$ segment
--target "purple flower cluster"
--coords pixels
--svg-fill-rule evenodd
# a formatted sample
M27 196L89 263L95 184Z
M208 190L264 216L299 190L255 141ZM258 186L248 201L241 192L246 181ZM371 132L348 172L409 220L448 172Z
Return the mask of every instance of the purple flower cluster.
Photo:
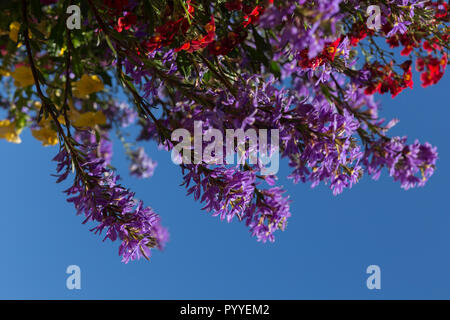
M320 82L311 82L308 77L317 77L316 71L309 75L303 71L297 70L293 75L291 88L278 88L275 78L263 79L257 76L240 75L246 81L232 94L225 88L217 88L209 93L213 103L207 107L184 97L179 97L176 107L166 111L159 122L169 130L184 128L193 132L194 121L203 121L203 134L211 128L220 129L224 134L227 128L255 129L264 128L278 128L280 137L280 149L283 157L287 157L293 170L289 177L296 183L310 181L313 187L322 182L329 185L335 195L352 186L360 180L366 170L371 175L375 169L367 160L370 148L365 150L357 136L362 130L378 124L378 105L374 101L372 96L365 95L362 88L352 82L345 83L339 74L331 72ZM193 194L195 199L205 203L204 209L213 212L213 215L230 221L236 216L241 220L245 220L253 235L263 241L274 240L274 230L283 229L290 214L288 199L281 196L282 190L276 187L270 191L257 189L258 179L255 173L261 168L249 166L244 170L238 167L211 167L205 164L183 166L183 171L188 170L184 177L184 184L188 189L188 194ZM436 158L431 157L425 158L421 155L416 166L404 170L403 174L416 173L424 168L424 176L418 185L422 185L431 176ZM155 139L159 136L155 123L147 122L141 134L142 139ZM391 161L377 161L377 170L386 167L392 171ZM337 93L341 87L341 95L333 95L322 90L325 83ZM397 173L392 175L396 181L403 178ZM422 149L432 148L427 144ZM382 148L389 148L387 144ZM360 120L362 114L364 121Z
M372 144L368 149L365 156L364 161L367 167L369 174L373 175L373 179L378 179L381 172L381 168L385 166L389 169L389 173L395 180L400 182L403 189L409 189L418 186L424 186L429 177L434 173L436 160L438 159L437 148L431 146L429 143L421 144L416 140L412 145L406 145L406 137L395 137L389 140L380 139Z
M79 153L71 147L63 147L54 159L57 163L58 183L66 179L72 169L72 159L76 155L79 167L75 168L76 176L72 186L64 192L69 196L68 202L73 203L78 214L85 214L84 224L90 221L98 222L97 226L92 229L96 234L106 230L105 240L108 238L114 241L119 238L122 242L119 249L119 254L123 257L122 261L126 263L143 257L150 258L150 249L156 247L162 249L168 238L168 232L161 226L159 217L150 207L144 207L143 202L135 199L135 194L118 183L119 178L107 166L105 159L99 155L99 148L101 151L102 142L96 142L96 137L92 132L85 131L76 133L79 146Z
M157 34L146 37L147 23L136 23L132 29L141 44L145 43L150 48L148 52L117 57L114 63L128 82L123 83L134 97L142 130L137 140L156 140L163 149L170 150L178 141L170 141L170 133L181 128L193 135L196 121L202 123L201 133L204 137L215 128L225 136L227 130L279 130L279 154L287 159L292 170L289 177L294 183L309 182L314 187L322 183L328 185L335 196L356 183L367 173L377 179L383 168L406 189L423 185L433 173L437 157L436 149L429 144L406 144L406 138L389 138L385 135L395 120L383 127L384 119L379 118L379 106L367 89L373 73L389 69L389 63L368 62L359 69L357 45L365 39L372 41L375 33L366 28L362 14L368 5L379 5L382 12L382 36L410 33L410 27L425 2L416 0L367 1L347 0L297 0L274 2L246 1L226 4L234 8L231 14L218 14L223 6L213 1L208 8L208 20L212 11L216 20L214 25L199 25L194 29L187 24L171 35L171 21L160 21ZM275 241L274 231L285 229L290 214L290 201L281 188L274 185L277 176L258 175L262 167L261 163L248 163L211 165L205 162L182 165L183 184L194 198L204 204L203 209L229 222L235 218L246 223L252 235L260 241ZM96 231L108 227L107 237L126 239L120 253L143 251L139 247L158 245L165 237L164 229L152 227L153 212L138 205L137 209L129 209L130 202L115 204L126 215L148 217L138 219L137 226L126 229L139 233L140 239L120 233L117 224L100 224ZM101 145L108 137L100 134L100 149L92 159L82 163L88 171L115 190L116 184L105 164L109 161L107 145ZM156 165L147 155L142 147L128 152L131 160L130 171L132 175L143 178L152 176ZM126 127L138 116L124 105L110 104L103 110L111 122ZM213 43L197 51L194 44L200 40L203 29L214 35ZM367 52L381 56L385 60L384 52L375 43L369 43ZM252 27L238 27L240 14L247 11L246 19L252 20ZM194 24L198 22L200 8L195 8ZM244 146L244 157L256 151ZM106 162L95 164L101 151ZM116 199L134 198L123 191L124 195ZM87 145L99 143L90 137ZM84 200L77 205L85 212ZM265 182L271 186L267 190L260 186ZM202 141L203 150L211 141ZM394 79L399 83L407 78L406 72L403 79ZM158 109L156 118L153 114L153 108Z
M360 162L363 154L353 135L360 126L353 116L346 111L341 115L333 110L326 100L322 100L310 105L299 106L296 111L311 130L300 131L287 141L286 153L290 159L290 166L295 168L290 176L295 182L300 181L304 182L308 180L312 182L313 187L323 181L329 184L335 195L341 193L344 188L349 188L357 182L362 173Z
M237 168L216 167L211 169L201 165L187 165L183 167L183 172L188 171L184 176L184 184L188 190L188 194L193 194L195 199L205 204L204 210L212 211L214 216L219 216L221 220L225 219L230 223L235 216L240 220L245 222L254 237L263 242L275 240L274 233L277 230L284 230L287 224L287 220L291 215L289 201L287 197L283 197L284 191L278 187L271 188L266 190L257 188L259 182L256 181L256 176L253 170L242 171ZM193 181L194 185L190 186Z
M114 100L107 104L107 107L103 111L108 119L119 124L122 127L127 127L133 124L138 119L138 115L134 108L130 107L127 103L119 103Z
M251 229L252 235L257 237L258 241L266 242L268 240L274 243L275 239L273 233L277 229L284 231L287 225L287 219L291 216L290 209L290 200L286 197L283 196L284 190L278 187L274 187L266 190L262 190L257 196L256 202L251 205L245 212L244 218L247 226Z
M341 20L342 16L339 6L342 0L299 0L295 1L286 1L280 6L270 6L265 14L261 19L261 27L271 29L281 25L283 26L281 30L279 39L273 40L279 42L275 44L281 48L288 44L291 46L294 51L300 51L304 49L309 49L309 58L314 57L323 50L326 42L333 40L333 36L336 32L337 23ZM292 19L294 12L300 10L308 20ZM322 15L320 19L316 19L318 14ZM330 30L331 32L325 30Z
M152 140L165 150L174 151L172 160L180 165L187 193L203 204L203 209L225 221L241 220L259 242L274 241L276 230L284 230L291 215L289 198L276 183L280 157L290 165L288 176L294 183L303 182L312 186L327 185L335 196L354 185L366 174L378 179L384 169L405 189L423 186L433 174L438 156L436 149L428 143L408 142L406 137L388 137L388 132L399 120L379 118L380 108L373 95L390 93L393 98L414 84L413 67L419 72L423 88L436 83L444 76L449 57L448 34L449 13L447 3L442 0L302 0L272 1L264 0L172 1L105 0L85 2L83 26L93 31L84 38L68 32L63 44L57 23L67 1L39 0L46 10L40 12L24 0L21 15L13 14L16 2L4 6L5 26L9 26L9 35L0 38L2 67L0 76L14 101L0 100L0 108L5 110L6 119L0 121L0 138L15 143L26 126L33 130L33 136L47 145L60 144L60 151L54 159L57 163L57 183L66 180L71 171L75 173L73 184L65 192L79 214L96 226L91 230L113 240L121 239L119 252L124 262L150 256L151 248L162 248L169 237L156 213L135 198L135 194L121 185L111 162L113 153L111 131L115 132L130 160L130 175L140 178L151 178L157 165L134 141L128 141L128 127L135 123L142 128L136 141ZM117 102L117 93L124 93L135 105ZM392 50L402 49L398 56L378 41L385 40ZM17 50L17 42L23 43L27 50ZM43 35L49 41L38 41ZM40 27L28 29L33 24Z
M134 150L129 153L130 160L131 158L131 163L129 168L130 174L139 178L149 178L153 176L157 163L150 158L145 152L144 148L140 147Z

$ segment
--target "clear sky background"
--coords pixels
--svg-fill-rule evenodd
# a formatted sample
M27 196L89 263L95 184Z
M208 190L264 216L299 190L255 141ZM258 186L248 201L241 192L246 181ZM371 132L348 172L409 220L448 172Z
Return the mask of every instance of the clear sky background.
M0 254L0 298L17 299L326 299L450 298L450 217L449 213L450 151L449 123L450 115L450 78L448 73L438 85L425 89L421 88L416 73L414 90L406 90L393 101L388 95L380 97L383 107L381 114L388 119L396 117L402 121L389 133L393 135L408 135L411 143L416 137L422 142L428 141L438 146L439 158L435 174L424 188L405 191L384 172L379 182L367 176L351 189L336 197L324 185L312 190L308 184L294 185L284 177L289 173L286 163L281 166L279 183L286 187L293 201L291 209L293 215L285 232L278 232L276 243L262 244L251 238L246 226L236 221L229 224L200 210L201 205L185 195L179 168L170 161L170 153L157 150L155 143L145 143L146 152L159 163L155 175L149 180L138 180L128 175L128 164L120 143L116 143L113 162L123 178L122 183L136 192L137 196L162 216L163 224L169 228L171 240L164 252L154 251L152 262L142 261L123 264L118 254L118 243L102 242L102 238L91 233L62 193L67 184L57 185L53 176L55 164L52 160L58 147L43 148L27 129L22 135L23 143L15 146L0 139ZM81 290L67 290L66 285L66 267L74 264L81 267ZM366 286L366 267L374 264L381 267L381 290L369 290Z

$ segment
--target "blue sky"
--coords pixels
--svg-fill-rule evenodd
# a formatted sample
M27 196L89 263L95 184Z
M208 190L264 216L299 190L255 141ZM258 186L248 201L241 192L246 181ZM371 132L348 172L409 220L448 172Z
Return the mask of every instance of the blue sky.
M66 185L57 185L53 176L55 165L51 160L57 151L57 147L44 148L33 138L28 130L22 135L23 143L15 146L0 139L0 198L1 202L0 263L0 298L17 299L335 299L430 299L450 298L450 217L448 208L450 172L450 144L448 134L450 114L450 78L447 74L438 85L425 89L420 87L417 76L414 90L406 90L393 101L388 95L380 97L383 107L381 114L388 119L396 117L402 121L389 133L393 135L408 135L411 142L416 138L438 146L439 153L438 168L426 187L405 191L384 172L379 182L365 176L360 183L336 197L324 185L312 190L308 184L294 185L284 177L289 173L285 162L281 166L279 183L285 186L292 199L292 216L286 231L277 235L277 242L263 245L251 237L245 226L237 222L228 224L200 210L201 205L185 195L179 168L171 162L169 153L157 150L154 143L144 143L145 150L159 163L155 174L150 180L138 180L128 175L128 164L120 144L116 142L113 162L123 178L123 184L135 191L138 197L160 214L171 235L171 240L164 252L155 251L151 262L141 261L122 265L118 253L118 243L102 242L102 237L94 235L66 201L62 191ZM381 290L368 290L366 286L366 267L374 264L381 267ZM67 290L66 285L66 267L74 264L81 268L81 290Z

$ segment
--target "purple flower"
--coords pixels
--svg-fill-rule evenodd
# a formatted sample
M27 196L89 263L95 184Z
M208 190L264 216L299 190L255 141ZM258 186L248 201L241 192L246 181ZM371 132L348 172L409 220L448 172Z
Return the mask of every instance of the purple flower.
M79 148L81 153L77 155L77 162L80 167L76 168L76 175L72 186L64 192L69 196L67 201L74 204L78 214L82 214L86 217L83 223L90 221L98 222L97 226L92 229L96 234L106 230L106 235L104 240L108 238L114 241L119 238L122 242L119 252L125 263L142 257L150 258L150 249L156 247L162 249L168 238L167 231L161 226L159 217L151 208L143 206L143 202L135 199L134 193L118 184L118 176L107 167L107 162L98 153L102 148L102 141L96 143L95 135L87 131L77 132L77 138L80 144ZM53 160L57 161L58 183L66 179L72 168L73 151L69 152L64 146Z
M387 34L388 39L389 38L398 33L403 34L404 34L407 32L407 28L406 26L411 24L411 22L407 21L397 21L394 25L393 29Z
M393 177L395 181L400 181L402 189L409 189L418 186L423 186L433 173L438 155L435 147L433 147L428 143L421 145L417 140L411 145L405 145L406 138L395 137L389 140L381 139L373 143L366 152L364 159L364 163L367 167L369 174L373 175L373 179L378 179L380 175L382 167L386 166L389 170L389 174Z
M157 163L152 160L145 152L144 148L141 147L136 150L129 152L129 156L132 162L129 168L130 174L135 176L139 178L148 178L153 176Z

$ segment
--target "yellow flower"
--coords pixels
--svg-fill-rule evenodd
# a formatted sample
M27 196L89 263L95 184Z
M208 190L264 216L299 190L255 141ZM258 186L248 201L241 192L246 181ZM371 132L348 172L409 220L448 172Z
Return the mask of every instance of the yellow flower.
M53 128L51 124L52 122L52 118L48 117L49 118L42 118L39 123L40 129L38 129L32 130L32 135L38 140L42 142L43 146L52 146L58 144L59 141L57 133ZM64 125L65 125L64 115L60 115L58 118L58 122ZM36 102L35 104L40 104Z
M45 127L51 129L51 124L52 118L50 117L46 118L42 118L39 123L39 125L41 128ZM58 118L58 122L63 125L65 125L65 119L63 115L60 115Z
M106 116L100 111L96 112L88 112L80 114L74 113L71 114L71 118L73 119L73 125L77 127L93 127L96 125L102 125L106 124Z
M33 130L32 131L32 135L38 140L42 142L43 146L52 146L58 144L59 140L58 139L57 133L53 129L46 127L42 127L44 128Z
M18 87L27 87L34 84L34 80L31 69L25 66L21 66L16 68L14 72L11 74L14 79L15 80L14 85Z
M18 40L18 35L20 28L20 23L16 21L12 22L9 27L11 28L10 29L9 36L12 41L17 42Z
M98 76L94 75L90 75L84 74L80 80L74 83L74 86L73 93L76 97L81 98L85 98L89 95L96 92L102 91L104 88L103 82L102 81Z
M8 70L2 69L0 69L0 75L3 76L10 76L11 74Z
M66 50L66 47L62 47L58 55L59 56L63 56Z
M32 105L35 109L40 110L40 109L42 105L43 104L39 101L34 101Z
M17 143L21 143L21 140L19 136L22 130L22 129L17 130L15 123L11 123L10 120L0 120L0 139L5 139L9 142L19 144Z

